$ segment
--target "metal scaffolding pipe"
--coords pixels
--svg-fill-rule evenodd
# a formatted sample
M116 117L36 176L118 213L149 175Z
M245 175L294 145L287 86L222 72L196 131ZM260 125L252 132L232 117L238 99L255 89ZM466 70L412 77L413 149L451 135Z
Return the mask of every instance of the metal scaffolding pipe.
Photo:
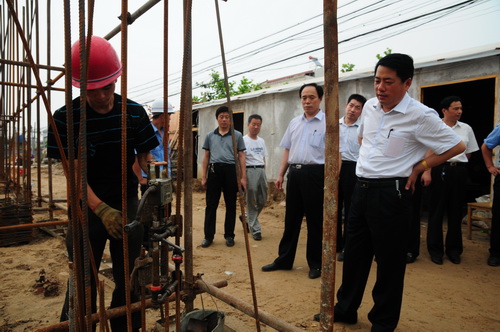
M38 86L30 84L31 85L20 83L10 82L0 81L0 85L3 85L17 87L22 87L36 89L38 88ZM54 87L50 87L51 90L64 92L65 90L66 89ZM43 86L43 90L47 90L50 88L47 86ZM31 102L37 99L35 96L31 101Z
M17 66L31 67L31 65L29 62L17 61L5 59L0 59L0 64L19 65ZM64 72L66 68L62 67L45 65L37 64L36 63L33 65L39 69L42 69L55 70Z
M233 296L228 293L221 290L213 286L206 283L202 280L198 280L194 283L198 288L206 292L237 309L251 317L255 318L253 306L247 303L240 299ZM259 317L260 321L273 328L279 331L292 331L298 332L303 330L292 325L264 311L259 310Z
M34 332L69 332L69 321L65 321L53 325L38 329ZM106 310L106 315L107 319L113 319L125 315L126 311L126 306L118 307ZM228 286L227 280L221 280L209 286L217 289ZM136 302L131 305L131 311L134 312L140 311L142 307L141 302ZM93 324L99 322L99 313L93 313L91 319ZM153 300L149 299L145 301L146 308L150 308L152 305L152 301ZM175 294L173 294L168 297L168 302L172 302L175 301ZM201 290L196 290L195 293L200 294L204 292Z
M36 223L20 224L16 225L2 226L0 228L0 233L5 232L21 230L34 229L32 228L44 227L55 226L66 225L68 224L68 220L64 220L62 221L44 222Z
M146 12L160 1L161 0L150 0L133 13L128 15L127 20L128 25L132 24L136 19ZM121 24L119 24L105 36L103 38L107 40L109 40L121 31ZM121 16L120 19L122 19Z

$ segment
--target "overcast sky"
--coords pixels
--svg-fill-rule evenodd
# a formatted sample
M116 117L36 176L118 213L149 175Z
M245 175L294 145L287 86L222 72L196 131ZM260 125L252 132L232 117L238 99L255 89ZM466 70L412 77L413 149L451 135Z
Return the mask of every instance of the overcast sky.
M500 45L500 0L384 0L339 0L338 4L339 40L339 66L344 63L355 63L355 70L371 69L377 60L375 55L389 48L394 52L409 53L417 61L490 44ZM243 76L257 83L316 68L308 57L313 56L324 62L322 25L323 0L229 0L218 2L221 15L223 38L230 81L239 81ZM149 103L163 94L163 1L129 26L128 53L128 97L140 103ZM193 0L192 23L193 83L209 81L211 69L222 73L219 41L214 0ZM169 99L177 110L180 104L179 99L183 51L182 0L169 0ZM121 1L95 1L94 35L104 36L121 22L117 18L121 12ZM62 65L64 61L64 42L61 1L52 1L52 65ZM78 37L78 17L76 1L73 1L72 38L74 42ZM64 103L63 93L53 92L53 110ZM147 1L129 1L129 12L134 12ZM46 2L40 1L41 22L45 22ZM120 53L120 34L110 41ZM194 89L193 95L200 95L201 89ZM74 98L78 95L78 90L73 89ZM46 63L43 52L41 63ZM57 86L64 86L62 79Z

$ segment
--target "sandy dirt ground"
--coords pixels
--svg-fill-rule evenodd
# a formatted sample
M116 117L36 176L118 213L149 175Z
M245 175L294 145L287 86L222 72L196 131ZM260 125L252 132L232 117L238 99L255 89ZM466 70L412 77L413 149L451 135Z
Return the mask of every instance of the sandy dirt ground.
M464 252L461 265L455 265L445 259L444 265L439 266L432 263L425 249L426 220L422 220L421 254L417 261L407 267L403 305L400 322L397 331L500 331L500 268L489 267L486 263L489 241L487 233L474 232L472 241L464 238ZM40 231L35 231L33 240L26 244L0 248L0 332L15 331L30 331L57 323L63 301L68 270L64 244L62 239L49 236ZM313 315L319 311L321 279L308 279L308 269L305 257L306 231L304 222L293 271L262 272L260 268L274 260L283 229L284 204L278 200L269 204L260 216L263 232L263 241L250 240L251 255L258 305L260 309L306 331L321 331L319 323L313 321ZM202 248L205 193L195 192L193 199L194 274L203 273L203 279L208 283L223 280L229 281L225 291L251 304L252 298L245 245L241 224L237 224L235 247L227 248L223 238L223 199L219 208L217 231L213 246ZM234 331L256 331L255 320L221 301L206 294L197 297L194 306L198 308L217 309L226 313L226 325ZM369 331L371 325L366 316L373 304L371 293L376 274L376 264L374 262L363 301L358 313L359 321L354 325L334 324L335 331ZM59 287L59 295L46 297L40 288L33 288L43 268L47 279ZM54 168L54 198L65 198L65 182L60 166ZM153 331L154 321L158 316L157 312L148 310L148 331ZM336 264L336 276L335 289L339 288L342 271L342 262ZM109 302L112 283L108 281L106 285L106 298ZM42 192L46 191L46 168L43 168ZM46 220L48 215L37 213L35 219ZM274 331L269 327L261 324L261 331ZM57 219L65 219L66 215L57 215ZM34 170L34 183L36 187L36 171Z

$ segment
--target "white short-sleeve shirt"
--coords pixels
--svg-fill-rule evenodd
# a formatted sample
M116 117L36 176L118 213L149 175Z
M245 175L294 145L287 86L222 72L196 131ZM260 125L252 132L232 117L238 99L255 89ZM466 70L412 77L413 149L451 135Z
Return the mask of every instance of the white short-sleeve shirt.
M357 177L372 178L407 177L411 174L414 165L424 158L426 151L431 150L437 154L442 154L458 144L461 140L459 136L439 118L437 112L412 98L407 93L397 106L389 112L384 112L376 97L369 100L365 103L361 118L361 124L358 130L358 134L362 140L356 171Z
M358 158L359 154L360 145L358 139L358 128L361 121L359 117L356 122L351 125L347 125L345 122L345 117L342 117L339 121L339 139L340 137L339 146L339 152L341 153L343 161L352 161L356 162Z
M466 146L466 150L459 154L448 160L448 162L468 162L467 154L480 150L479 149L473 130L468 124L458 121L455 126L451 127L454 131L462 140Z
M246 166L261 166L265 165L265 158L268 154L265 143L264 139L258 136L257 139L253 139L246 134L243 138L245 143L246 148L245 152L246 158Z
M283 137L279 145L289 150L288 164L324 164L326 121L324 112L321 110L311 119L307 120L304 114L298 116L291 120Z

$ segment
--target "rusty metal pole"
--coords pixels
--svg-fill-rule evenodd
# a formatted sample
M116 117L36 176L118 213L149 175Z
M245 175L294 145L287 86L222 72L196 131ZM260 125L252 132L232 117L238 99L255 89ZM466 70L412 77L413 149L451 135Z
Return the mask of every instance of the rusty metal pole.
M121 117L122 135L122 146L121 150L122 156L122 178L122 223L124 227L127 223L127 178L127 122L127 87L128 63L127 59L128 43L128 24L127 20L128 14L128 0L122 0L121 25L121 51L122 73L121 85L122 109ZM123 242L124 264L125 281L127 328L128 332L132 332L132 318L131 305L130 282L130 275L128 241L128 234L123 231Z
M42 190L41 167L41 127L40 120L41 122L40 113L40 100L36 97L36 133L37 131L36 140L36 145L37 149L36 151L37 175L37 206L40 207L42 206ZM40 9L38 0L35 1L36 15L36 61L38 65L40 62L40 34L39 13Z
M238 298L237 298L226 292L210 285L205 283L203 280L197 280L196 283L197 287L202 290L237 309L251 317L257 318L251 305ZM259 313L259 318L262 322L278 331L296 332L303 331L303 329L294 326L266 312L261 310Z
M324 41L325 67L325 102L326 124L325 153L325 182L323 240L321 289L321 331L333 331L333 313L336 265L337 214L338 204L339 148L339 112L338 89L338 42L337 19L337 0L324 0Z
M49 200L48 204L49 210L49 217L51 220L54 219L53 210L54 212L53 193L52 165L52 158L48 158L48 196ZM47 40L47 65L50 66L51 62L51 25L51 0L47 0L47 22L46 20L47 28L46 36ZM51 101L51 93L50 84L48 84L47 95L47 103L50 111ZM50 82L50 68L47 72L47 81ZM68 84L66 83L66 88L68 88ZM71 90L71 83L69 87ZM62 77L63 73L59 76ZM68 92L66 90L66 95ZM67 45L64 47L67 48ZM65 12L65 16L67 15ZM66 11L66 9L63 10ZM64 19L67 20L67 18ZM39 98L36 99L39 100ZM68 102L68 100L65 101Z
M227 100L227 104L231 118L231 132L236 171L236 178L238 189L238 198L240 205L244 237L245 241L248 268L253 302L256 322L256 330L260 332L260 325L259 312L254 278L252 260L249 240L248 235L248 227L246 219L245 206L246 208L245 194L242 188L241 180L242 176L242 172L237 149L237 144L235 136L233 114L231 103L225 54L220 16L218 4L218 0L215 0L216 13L219 33L222 63Z
M68 220L61 220L63 221L43 222L36 223L20 224L16 225L4 226L0 227L0 233L4 232L8 232L12 231L21 230L31 229L41 227L55 226L62 225L66 225L68 224Z
M24 173L26 177L25 188L25 202L31 204L32 196L32 181L31 170L32 138L32 109L30 101L31 99L31 88L26 88L26 101L27 107L25 112L27 112L26 121L25 147L26 147L24 155ZM32 38L32 24L29 23L33 21L33 15L32 17L33 10L30 10L31 7L27 7L27 33L31 40ZM26 82L29 87L31 84L31 73L29 67L26 71L27 78ZM35 13L36 16L39 13ZM29 1L27 4L29 5Z
M69 321L58 323L53 325L37 329L36 332L69 332ZM113 319L125 315L127 310L126 306L118 307L106 310L105 313L108 319ZM212 287L216 289L222 288L227 286L227 280L220 280L208 286ZM131 305L130 311L136 312L140 311L143 304L140 302L136 302ZM91 317L93 323L97 323L99 320L99 313L94 313ZM152 300L147 298L145 305L146 308L150 308L152 305ZM169 302L175 301L175 294L173 294L166 299ZM199 295L205 291L198 289L194 292ZM303 331L301 330L292 330L295 331Z
M182 173L178 171L178 178L177 195L181 193L180 182L180 174L183 174L184 190L184 226L185 270L185 284L184 291L187 295L184 300L186 312L193 311L193 303L195 296L194 290L193 261L193 202L192 191L193 169L193 156L192 149L193 145L192 134L192 58L191 47L192 41L191 28L192 30L191 22L192 0L184 0L184 50L182 74L181 107L181 112L180 119L182 119L183 126L179 127L184 139L179 138L178 157L178 170L182 166ZM180 196L175 197L181 202L180 201ZM175 212L179 214L179 209ZM186 161L181 163L182 159Z

